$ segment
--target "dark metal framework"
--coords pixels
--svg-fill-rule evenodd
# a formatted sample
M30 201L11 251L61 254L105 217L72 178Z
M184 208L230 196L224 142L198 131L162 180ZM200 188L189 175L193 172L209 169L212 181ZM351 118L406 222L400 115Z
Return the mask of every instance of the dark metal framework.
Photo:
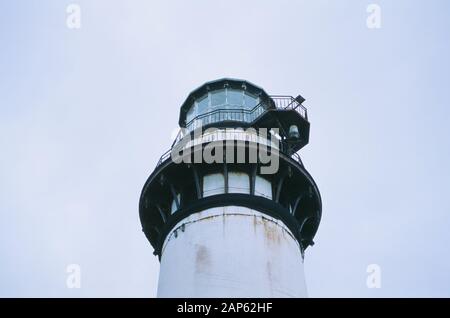
M297 97L276 95L268 96L267 94L267 99L262 101L251 110L241 108L237 109L221 108L216 109L197 116L186 124L184 115L180 120L183 124L182 128L187 128L192 135L195 128L193 124L201 120L203 130L213 127L217 128L222 127L236 127L245 128L249 127L262 128L269 128L278 127L281 131L281 136L286 138L280 141L281 151L289 154L294 157L299 163L303 165L302 161L297 151L309 142L309 126L307 110L301 103L304 99L300 96ZM301 139L292 144L289 139L287 130L290 125L297 125L301 131ZM180 130L172 145L172 147L161 155L157 165L168 159L174 145L180 141L183 137ZM280 119L288 118L284 125L280 123ZM244 121L245 116L249 116L252 121ZM300 114L301 120L295 115ZM207 122L202 120L208 118Z
M214 124L220 122L239 122L240 124L245 123L250 126L257 124L259 117L264 114L268 110L273 109L296 110L306 121L308 120L307 113L307 109L299 103L297 99L291 96L272 95L269 99L261 101L261 102L251 109L239 108L217 108L211 111L198 115L185 124L185 128L191 130L195 128L194 125L201 120L203 126Z
M289 229L300 244L302 252L312 244L320 222L322 207L320 193L316 184L303 165L296 151L308 143L309 137L309 125L306 108L301 103L305 100L300 96L296 98L281 96L269 96L261 89L246 81L224 79L207 83L191 93L182 107L180 114L180 127L187 127L186 114L193 101L211 89L215 89L225 86L242 87L261 97L261 102L254 109L263 104L264 110L251 123L247 123L248 127L280 128L281 146L278 154L280 166L276 174L266 175L259 175L272 183L273 200L255 195L255 180L262 163L258 162L250 164L224 163L209 164L193 163L174 163L170 157L170 150L161 157L155 169L143 187L139 204L139 212L144 233L153 247L155 255L161 256L162 246L166 237L183 218L208 208L226 206L245 206L281 220ZM224 176L224 194L203 197L203 176L221 172ZM244 172L249 176L250 194L230 193L227 182L229 173L237 171ZM215 125L225 127L243 126L247 124L237 120L233 122L228 120L207 125L204 129ZM287 133L291 124L299 128L302 138L293 142ZM246 155L259 144L252 142L244 142ZM198 149L191 148L190 156L195 157L195 151L202 151L207 143ZM172 203L175 203L175 210L172 214ZM173 146L181 140L177 137Z

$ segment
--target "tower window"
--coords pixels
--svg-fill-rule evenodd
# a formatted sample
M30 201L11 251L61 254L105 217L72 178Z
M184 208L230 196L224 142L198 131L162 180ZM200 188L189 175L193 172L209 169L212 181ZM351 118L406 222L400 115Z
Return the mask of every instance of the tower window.
M222 106L222 105L226 104L226 91L224 90L219 90L211 93L211 106L214 107Z
M197 102L197 113L200 114L205 113L207 110L209 106L209 100L208 95L203 96L205 97L200 98Z
M256 176L255 183L255 195L264 197L272 200L273 196L272 195L272 187L271 182L265 179L260 176Z
M258 98L246 92L244 92L244 98L245 108L248 109L253 109L258 103Z
M249 194L250 192L250 185L249 178L248 174L240 172L230 172L228 175L228 179L229 193L240 193Z
M261 114L264 110L264 108L258 109L253 113L246 112L243 110L252 110L259 102L259 97L240 89L225 88L210 92L196 100L186 114L186 123L190 123L194 119L201 115L220 109L222 111L213 113L208 116L201 118L201 123L205 125L220 121L229 120L249 122ZM196 128L191 126L188 128Z
M206 197L214 195L221 194L225 193L225 182L224 175L221 173L215 173L217 174L212 174L204 176L203 179L203 197Z
M227 89L227 104L229 104L231 109L234 106L242 107L244 99L243 98L243 91L239 90Z

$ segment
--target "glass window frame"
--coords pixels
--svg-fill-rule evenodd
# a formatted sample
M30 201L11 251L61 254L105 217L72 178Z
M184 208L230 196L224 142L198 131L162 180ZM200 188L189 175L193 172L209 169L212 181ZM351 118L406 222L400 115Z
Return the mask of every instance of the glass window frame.
M186 122L188 123L199 116L220 109L242 109L247 111L252 110L258 105L260 104L260 97L256 94L250 93L245 89L237 88L226 87L210 91L195 100L186 114ZM224 104L212 105L212 95L217 91L222 91L225 95L225 99ZM238 91L242 93L242 104L231 104L231 92L236 93L234 92ZM206 98L207 100L207 106L200 113L200 103ZM252 104L247 106L248 98L252 98ZM189 115L188 115L193 107L194 111ZM245 115L243 117L244 121L246 121Z

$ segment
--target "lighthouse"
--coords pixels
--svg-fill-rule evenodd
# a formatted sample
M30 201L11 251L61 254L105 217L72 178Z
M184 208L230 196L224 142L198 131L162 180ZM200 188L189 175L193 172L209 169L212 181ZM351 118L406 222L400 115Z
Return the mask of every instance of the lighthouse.
M179 120L180 131L170 148L161 157L142 189L139 204L139 213L143 231L160 262L160 268L157 297L307 297L304 271L305 250L314 244L313 240L320 224L322 204L318 187L306 169L298 152L309 143L310 124L302 96L269 95L261 88L245 80L227 78L208 82L191 92L181 106Z

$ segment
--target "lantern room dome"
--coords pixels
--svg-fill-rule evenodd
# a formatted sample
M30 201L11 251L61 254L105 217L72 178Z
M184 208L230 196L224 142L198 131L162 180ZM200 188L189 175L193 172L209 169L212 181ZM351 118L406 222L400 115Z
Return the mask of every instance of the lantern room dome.
M256 85L244 80L224 78L205 83L190 93L181 107L179 121L180 127L187 128L195 128L195 121L201 120L202 124L206 125L213 122L226 121L231 121L249 123L267 109L275 108L268 94L261 88Z

